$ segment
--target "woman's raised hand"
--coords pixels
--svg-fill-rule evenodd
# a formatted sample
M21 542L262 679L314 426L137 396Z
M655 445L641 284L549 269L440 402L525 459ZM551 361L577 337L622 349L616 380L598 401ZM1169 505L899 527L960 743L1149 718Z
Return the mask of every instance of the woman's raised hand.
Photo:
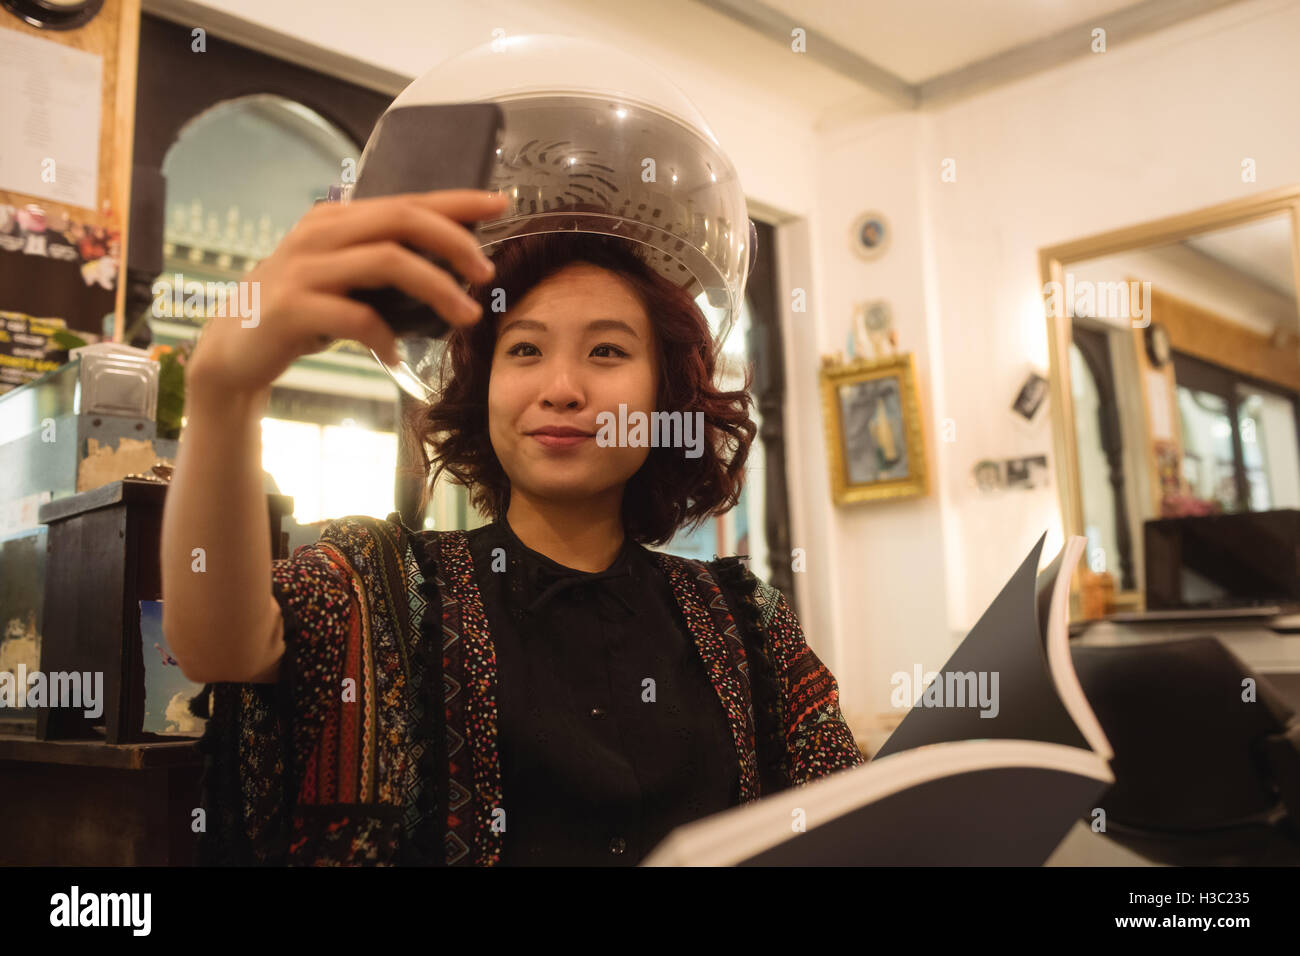
M504 194L465 189L370 198L344 203L319 203L306 213L271 253L240 281L259 284L243 301L257 303L251 318L212 318L188 366L191 388L215 397L233 390L250 395L265 390L296 358L322 349L334 339L356 340L393 364L397 361L395 334L375 310L347 295L351 290L392 286L431 306L454 327L474 324L482 310L461 288L457 279L402 244L439 256L470 281L483 282L492 276L493 268L464 224L493 219L505 209Z

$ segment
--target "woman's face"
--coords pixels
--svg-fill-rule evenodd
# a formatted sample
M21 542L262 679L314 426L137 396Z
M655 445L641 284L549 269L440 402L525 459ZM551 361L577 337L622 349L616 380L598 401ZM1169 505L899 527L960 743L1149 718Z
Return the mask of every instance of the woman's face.
M596 439L602 411L611 413L617 426L620 404L649 416L654 410L659 372L652 323L635 292L613 273L588 263L577 261L537 285L502 315L492 361L488 395L490 440L512 487L537 500L586 499L625 483L641 467L651 450L647 447L600 446ZM565 441L536 434L547 427L574 428L586 436Z

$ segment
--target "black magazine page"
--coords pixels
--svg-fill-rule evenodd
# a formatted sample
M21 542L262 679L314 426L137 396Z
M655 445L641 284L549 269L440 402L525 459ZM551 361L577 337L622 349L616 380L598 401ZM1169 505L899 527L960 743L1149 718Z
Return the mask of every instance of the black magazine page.
M809 830L740 862L744 866L1039 866L1050 857L1083 809L1093 805L1110 784L1083 776L1037 767L997 767L931 780L859 807L827 825Z
M1046 534L1041 536L1034 548L874 758L935 743L977 739L1023 739L1091 749L1060 699L1048 667L1044 638L1047 614L1044 606L1040 615L1037 569Z

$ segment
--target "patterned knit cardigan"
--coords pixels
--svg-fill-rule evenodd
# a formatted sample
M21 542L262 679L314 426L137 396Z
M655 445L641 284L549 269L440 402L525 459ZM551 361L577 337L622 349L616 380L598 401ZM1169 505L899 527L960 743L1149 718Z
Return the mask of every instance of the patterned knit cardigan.
M191 702L194 714L210 718L199 748L205 756L203 799L206 827L199 840L200 865L497 865L503 836L492 822L502 799L497 733L497 665L465 531L411 533L394 513L388 519L350 518L328 524L318 541L273 564L273 588L284 615L286 648L278 684L211 684ZM755 577L735 556L704 563L654 551L729 722L738 760L741 803L865 762L839 710L837 681L809 648L784 595ZM428 707L440 685L443 708Z

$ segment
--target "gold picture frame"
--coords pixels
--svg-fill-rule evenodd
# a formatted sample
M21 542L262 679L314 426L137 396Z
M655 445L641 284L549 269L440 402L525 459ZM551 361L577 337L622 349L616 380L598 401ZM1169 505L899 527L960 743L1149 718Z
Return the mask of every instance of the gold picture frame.
M907 353L886 359L864 360L823 367L819 375L832 493L836 505L929 495L929 474L913 353Z

